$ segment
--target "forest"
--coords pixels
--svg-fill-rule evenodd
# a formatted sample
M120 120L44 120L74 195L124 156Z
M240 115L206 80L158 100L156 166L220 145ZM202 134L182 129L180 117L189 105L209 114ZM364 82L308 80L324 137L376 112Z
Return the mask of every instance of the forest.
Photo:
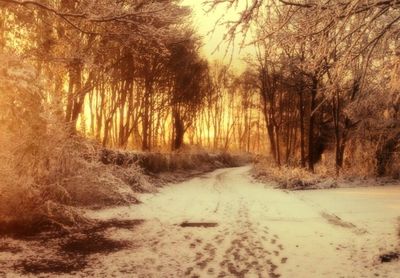
M140 203L140 193L156 193L159 188L171 182L180 182L214 169L252 164L251 174L259 182L269 182L296 178L295 183L305 186L307 178L340 181L386 181L397 184L400 177L400 0L209 0L201 1L202 21L215 20L215 28L207 35L199 34L194 18L193 0L0 0L0 197L0 233L12 234L51 227L68 232L95 224L82 210ZM203 50L209 35L223 29L221 44L214 50L224 54L220 60ZM240 68L234 66L237 51L247 51ZM213 17L215 11L223 11L221 16ZM229 272L233 277L246 277L233 272ZM269 277L276 277L273 270L268 270Z

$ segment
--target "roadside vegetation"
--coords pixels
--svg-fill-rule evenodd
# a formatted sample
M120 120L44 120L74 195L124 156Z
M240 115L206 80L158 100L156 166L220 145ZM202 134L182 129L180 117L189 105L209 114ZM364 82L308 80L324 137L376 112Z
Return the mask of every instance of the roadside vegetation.
M245 38L243 42L254 46L256 55L249 59L248 66L241 79L247 90L259 96L268 140L268 162L258 166L279 179L294 179L298 176L304 177L304 183L308 184L318 176L360 178L389 177L399 179L399 104L399 42L400 20L398 15L400 7L398 1L355 1L329 2L313 1L253 0L244 5L242 1L207 1L210 9L224 8L228 11L236 11L236 20L221 19L229 31L226 39L231 42Z

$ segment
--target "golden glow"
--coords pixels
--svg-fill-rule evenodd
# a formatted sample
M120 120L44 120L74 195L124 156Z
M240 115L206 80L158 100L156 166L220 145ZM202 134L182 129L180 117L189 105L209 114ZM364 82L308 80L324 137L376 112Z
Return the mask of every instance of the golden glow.
M240 48L240 45L243 39L243 35L238 35L234 44L233 53L228 44L224 39L227 32L226 26L222 26L222 23L228 20L234 20L238 18L241 8L240 4L237 8L232 8L228 10L222 5L211 12L206 12L207 8L204 3L204 0L183 0L182 4L191 7L193 10L193 23L198 32L203 38L203 55L210 60L219 60L225 63L231 63L235 70L244 71L245 63L243 60L246 56L251 55L255 53L255 48L251 46ZM218 23L223 15L223 19ZM243 6L245 4L241 2Z

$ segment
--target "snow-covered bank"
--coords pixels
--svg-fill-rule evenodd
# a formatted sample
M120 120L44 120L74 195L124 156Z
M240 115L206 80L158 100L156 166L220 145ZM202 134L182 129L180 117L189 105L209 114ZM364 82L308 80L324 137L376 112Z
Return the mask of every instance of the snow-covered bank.
M255 162L251 174L256 180L263 183L270 184L277 188L291 190L311 190L320 189L343 188L368 187L392 185L400 186L400 180L389 177L382 177L378 178L373 176L352 176L344 174L337 175L331 171L327 171L326 169L317 171L313 173L304 168L285 166L278 167L272 163L263 160Z
M85 264L69 272L61 268L61 274L67 277L267 277L397 277L400 272L400 260L382 263L379 255L399 251L399 239L398 230L400 211L398 203L400 199L400 187L380 187L303 191L281 191L270 186L252 181L249 174L250 167L221 169L185 182L162 188L160 192L140 195L141 204L136 206L125 206L86 212L87 217L111 224L95 232L100 239L113 247L109 252L95 252L87 254ZM46 259L61 260L66 256L55 246L52 254L48 247L46 253L37 246L38 242L17 242L10 239L2 239L0 255L1 270L10 276L30 273L19 263L24 260L31 267L43 263L43 259L32 254L48 254ZM41 276L52 276L51 267L47 267Z

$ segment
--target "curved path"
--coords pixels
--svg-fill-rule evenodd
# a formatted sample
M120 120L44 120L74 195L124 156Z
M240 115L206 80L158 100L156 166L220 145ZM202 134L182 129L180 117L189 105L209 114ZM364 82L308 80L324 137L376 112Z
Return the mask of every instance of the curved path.
M379 262L379 254L398 249L398 218L400 214L400 187L341 189L295 192L286 192L252 181L249 174L250 166L220 170L188 181L163 188L158 194L142 194L142 205L116 208L88 213L91 217L105 220L114 218L123 219L145 219L144 223L132 229L109 228L106 235L114 239L130 241L131 247L108 255L94 255L87 269L75 275L145 277L396 277L400 271L400 261L383 264Z

